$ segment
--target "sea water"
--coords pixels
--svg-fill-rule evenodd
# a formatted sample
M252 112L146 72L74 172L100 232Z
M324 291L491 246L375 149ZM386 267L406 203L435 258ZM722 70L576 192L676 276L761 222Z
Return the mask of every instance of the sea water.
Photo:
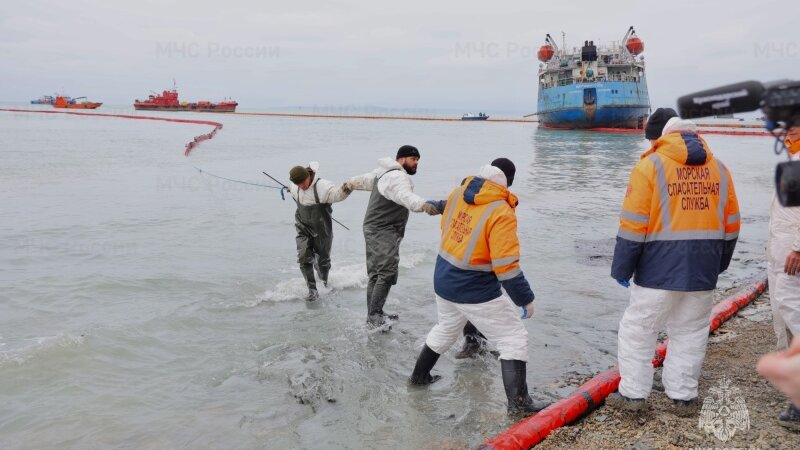
M528 385L539 399L557 399L572 391L574 381L615 365L617 325L630 294L608 276L627 175L649 143L639 134L554 131L518 123L308 119L210 114L165 114L161 116L220 121L225 128L184 157L184 145L194 136L210 131L207 126L109 118L0 112L0 359L0 447L6 448L461 448L476 444L509 424L498 361L489 354L474 360L454 360L458 344L440 359L434 371L444 378L428 388L410 388L406 383L427 332L437 322L432 279L441 218L412 213L402 246L399 283L391 291L385 310L401 314L387 334L366 329L365 252L361 226L369 193L356 192L334 208L334 216L351 230L335 225L331 281L316 304L303 301L306 290L296 263L293 202L274 189L222 180L207 173L256 184L275 185L261 170L286 181L290 167L319 160L320 176L337 182L373 170L379 157L391 156L404 143L419 147L422 157L414 181L418 195L443 200L459 182L496 157L509 157L518 167L512 190L517 193L521 265L536 294L535 318L525 322L529 335ZM770 139L708 135L709 147L732 171L742 211L742 231L731 268L720 277L720 287L731 287L762 273L775 157Z

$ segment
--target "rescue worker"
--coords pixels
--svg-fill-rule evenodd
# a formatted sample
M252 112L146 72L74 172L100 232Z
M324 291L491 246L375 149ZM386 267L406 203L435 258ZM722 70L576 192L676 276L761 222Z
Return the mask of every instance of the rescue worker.
M769 235L767 247L768 279L774 327L776 333L779 349L787 349L790 340L789 333L793 336L800 336L800 207L783 207L774 194L770 210ZM800 411L797 404L792 404L779 417L779 423L800 431ZM786 141L787 150L792 160L800 160L800 127L790 128Z
M669 339L669 351L663 365L662 380L666 395L673 400L673 411L680 416L690 415L697 410L698 381L706 350L714 291L720 273L727 269L735 248L740 224L738 204L731 175L723 163L714 157L708 145L697 133L693 122L679 119L674 110L658 108L649 119L644 133L653 144L632 170L622 209L611 273L618 283L631 289L630 302L620 322L618 337L618 360L621 379L618 392L609 397L609 403L634 411L645 410L653 379L652 359L659 330L665 329Z
M441 242L434 272L434 286L438 316L438 322L429 333L409 380L412 385L428 385L442 377L430 373L439 357L455 343L468 320L487 336L488 340L495 344L500 355L502 376L510 413L534 413L547 406L544 402L534 401L528 393L526 378L526 363L528 359L527 331L522 321L533 316L534 294L519 265L520 251L515 210L519 200L507 189L513 182L516 167L507 158L499 158L480 169L478 176L468 177L449 196L444 205L437 205L437 209L443 210Z
M383 309L391 287L397 283L399 268L399 250L409 216L409 211L420 212L424 211L430 215L440 214L433 204L412 192L414 188L410 177L416 173L420 156L418 149L410 145L404 145L398 149L394 159L388 157L378 160L379 167L372 172L348 180L345 185L355 190L367 190L371 192L363 224L363 229L366 246L366 260L368 275L367 300L367 324L371 327L380 327L386 323L386 318L397 319L397 314L386 314Z
M332 220L332 209L331 204L346 199L352 191L347 185L337 186L330 181L316 177L319 167L319 162L310 162L307 167L295 166L289 171L290 178L289 191L297 206L295 215L296 241L299 265L309 291L306 298L307 301L315 301L319 298L314 271L326 287L331 266L330 253L333 239Z

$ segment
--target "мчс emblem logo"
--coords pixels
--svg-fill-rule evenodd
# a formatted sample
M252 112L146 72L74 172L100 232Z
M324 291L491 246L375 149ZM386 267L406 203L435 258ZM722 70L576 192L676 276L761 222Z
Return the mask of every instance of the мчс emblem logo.
M709 389L709 395L703 402L698 425L707 435L713 433L715 437L724 442L733 437L737 430L744 431L750 429L750 422L749 413L744 400L739 394L741 390L731 386L731 379L723 378L718 386Z

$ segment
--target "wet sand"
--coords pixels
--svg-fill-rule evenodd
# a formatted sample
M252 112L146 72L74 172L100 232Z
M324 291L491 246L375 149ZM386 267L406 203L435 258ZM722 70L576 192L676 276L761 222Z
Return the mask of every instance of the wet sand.
M795 433L777 425L777 415L789 404L784 396L757 374L755 367L760 356L775 349L775 338L771 320L768 292L758 299L726 323L711 336L700 382L701 400L709 396L709 389L719 386L723 378L730 378L731 387L740 389L733 396L743 396L749 414L750 426L749 430L738 430L725 442L711 433L707 434L699 428L699 413L687 418L678 417L671 412L671 401L666 397L660 384L660 368L656 374L656 381L650 398L648 411L640 414L627 412L604 405L574 424L555 431L536 449L618 449L741 448L778 449L800 449L800 433Z

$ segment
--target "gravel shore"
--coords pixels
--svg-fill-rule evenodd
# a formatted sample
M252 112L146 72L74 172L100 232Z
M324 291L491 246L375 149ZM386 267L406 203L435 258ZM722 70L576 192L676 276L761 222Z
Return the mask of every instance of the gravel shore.
M554 431L536 449L638 449L719 448L800 449L800 433L794 433L777 424L777 416L788 404L787 399L756 372L756 364L761 355L774 350L775 338L771 320L768 292L730 320L711 336L700 382L700 400L717 397L708 390L720 387L724 378L730 380L731 398L743 397L749 417L749 429L736 429L733 435L724 440L700 428L700 412L689 418L678 417L671 412L671 402L665 395L660 384L660 369L657 373L653 392L650 397L648 411L639 414L618 410L606 404L574 424Z

